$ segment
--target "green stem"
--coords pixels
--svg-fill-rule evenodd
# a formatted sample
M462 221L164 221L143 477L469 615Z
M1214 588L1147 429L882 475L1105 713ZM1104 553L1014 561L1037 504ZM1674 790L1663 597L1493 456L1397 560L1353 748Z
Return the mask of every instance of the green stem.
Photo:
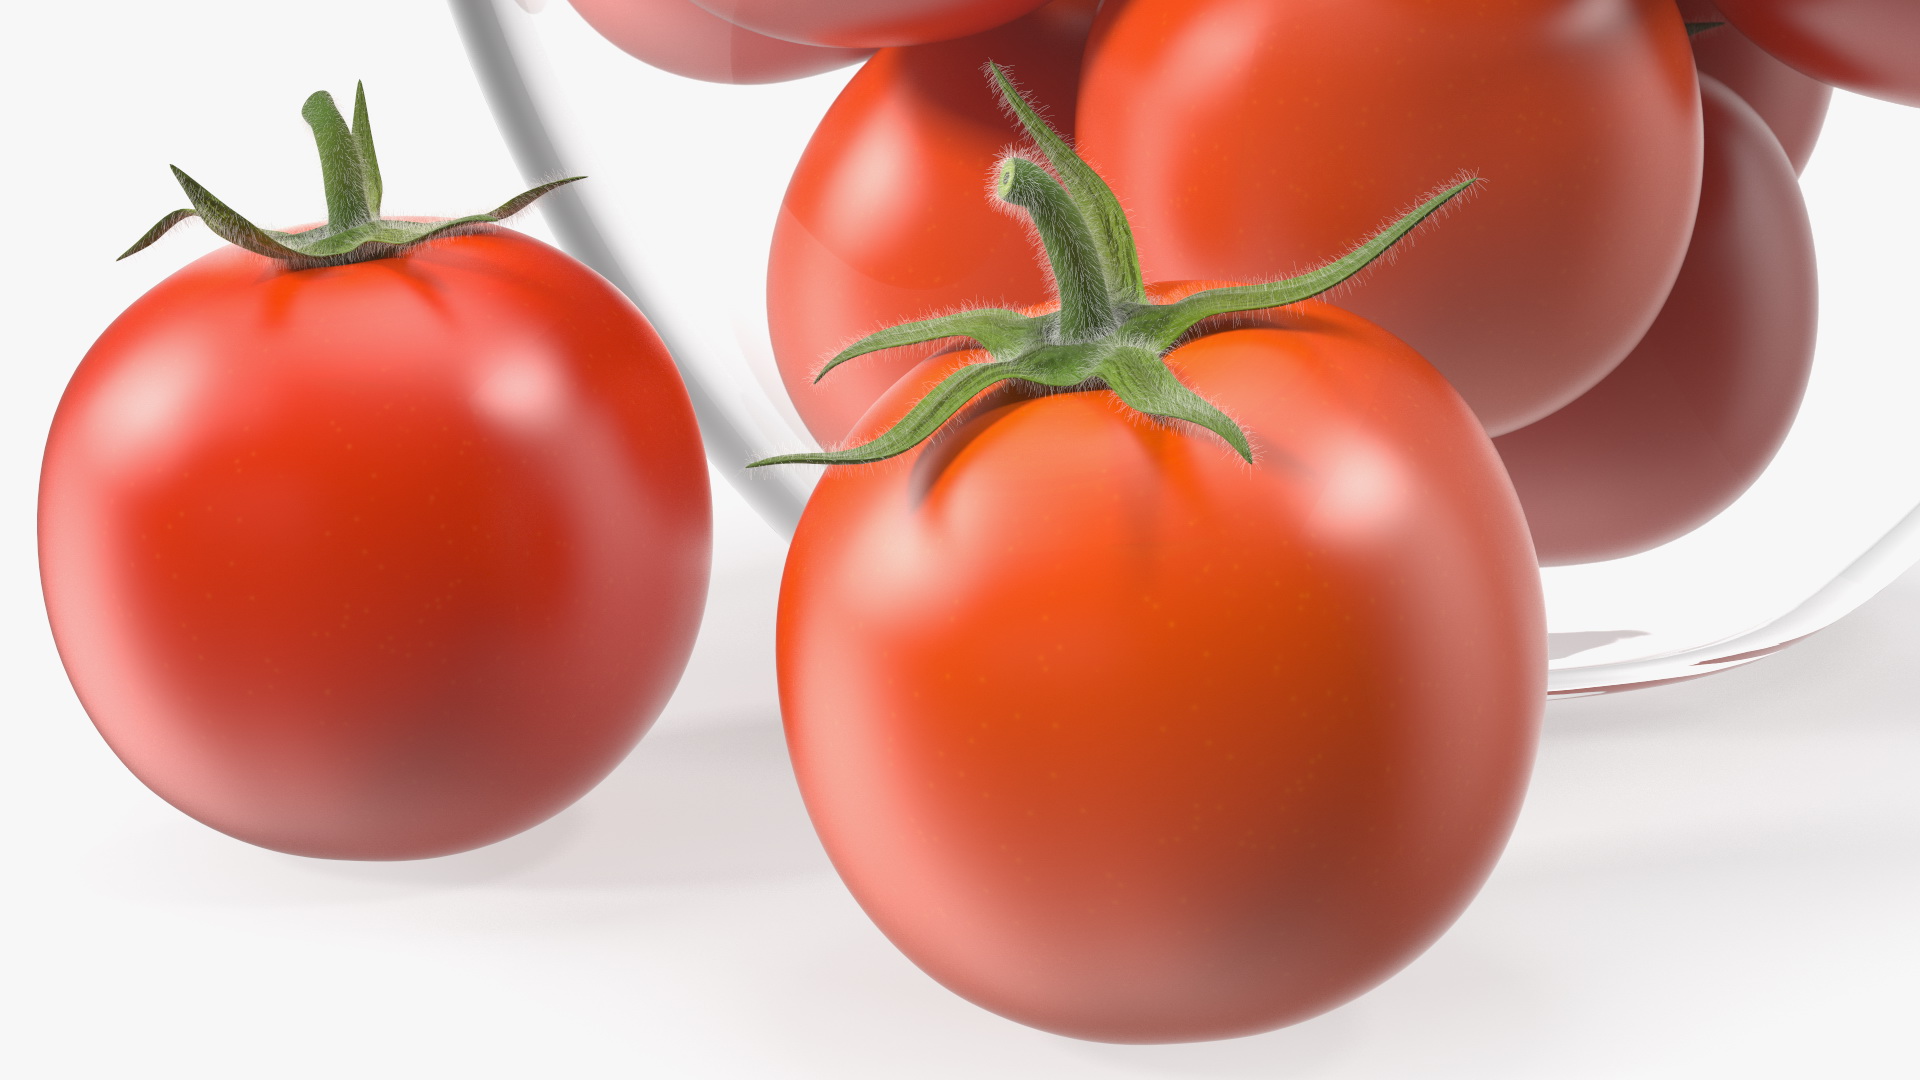
M301 114L312 129L319 155L328 213L328 226L334 231L343 231L366 223L377 218L378 207L370 204L367 171L360 144L329 93L323 90L314 93L304 103Z
M1035 224L1054 275L1060 302L1059 334L1067 342L1088 341L1112 329L1117 320L1101 259L1088 224L1063 188L1034 161L1012 155L1002 162L995 185L998 197L1027 211Z
M849 346L825 365L822 376L847 359L882 349L946 338L972 339L988 354L950 373L894 426L868 443L835 450L783 455L751 463L749 467L788 463L833 464L871 463L903 453L925 440L978 395L1007 380L1049 390L1106 389L1139 413L1195 425L1219 436L1243 461L1254 462L1253 441L1231 418L1180 382L1166 363L1166 354L1200 324L1216 316L1288 305L1318 295L1351 278L1438 211L1477 186L1479 178L1464 177L1334 261L1288 280L1211 289L1165 305L1146 301L1130 227L1112 191L1016 91L1003 69L989 64L989 73L1003 97L1061 176L1058 180L1030 158L1015 154L1004 159L995 177L998 197L1025 210L1035 223L1059 294L1060 310L1030 317L1000 308L963 311L883 330Z
M1143 303L1146 298L1143 278L1130 224L1106 181L1076 154L1064 138L1054 131L1016 89L1007 70L990 61L985 68L1003 103L1061 176L1069 195L1092 228L1117 303Z

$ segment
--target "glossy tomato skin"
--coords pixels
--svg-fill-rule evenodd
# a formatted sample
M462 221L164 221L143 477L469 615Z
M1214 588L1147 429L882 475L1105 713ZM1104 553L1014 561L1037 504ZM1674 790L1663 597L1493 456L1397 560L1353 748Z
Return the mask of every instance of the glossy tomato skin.
M531 826L575 800L621 760L664 704L690 651L707 584L710 524L706 470L688 398L663 347L636 309L602 280L549 246L492 227L371 263L295 271L232 247L197 260L142 297L106 331L76 370L52 425L41 477L39 531L43 591L62 659L85 708L116 753L153 791L198 820L254 844L303 855L363 859L421 858L479 846Z
M869 53L863 49L832 49L790 42L750 31L715 15L690 0L569 0L574 8L597 32L624 51L650 65L681 76L718 83L759 84L800 78L855 63Z
M1691 36L1691 41L1699 74L1713 78L1737 94L1760 115L1785 150L1797 174L1803 171L1814 149L1830 105L1832 88L1797 71L1765 52L1729 23Z
M1449 180L1471 171L1487 181L1471 200L1397 249L1393 260L1337 294L1337 300L1409 342L1448 377L1494 435L1530 423L1578 396L1626 356L1658 312L1684 254L1698 195L1701 134L1694 66L1682 21L1672 0L1514 0L1469 4L1422 0L1116 0L1102 8L1085 59L1079 108L1080 150L1113 186L1132 218L1148 278L1272 279L1296 273L1337 255Z
M735 24L777 38L819 46L866 48L921 44L974 34L1016 19L1040 6L1045 0L696 0L703 8Z
M853 78L826 114L797 166L777 219L769 261L768 314L774 352L790 397L812 434L825 445L834 445L884 392L931 350L901 350L853 360L817 384L813 378L823 363L847 344L879 329L968 306L992 305L1022 309L1048 300L1050 285L1038 265L1029 227L990 198L988 183L999 156L1022 138L988 89L981 71L988 59L1003 63L1070 138L1080 53L1096 6L1091 0L1058 0L1022 20L971 38L881 51Z
M1779 448L1798 411L1813 360L1818 302L1813 235L1792 165L1758 113L1726 87L1707 76L1701 81L1706 123L1706 163L1701 209L1686 263L1665 308L1635 352L1601 383L1556 414L1495 440L1521 499L1542 565L1590 562L1642 552L1690 532L1723 510L1755 481Z
M1809 76L1838 87L1911 106L1920 106L1920 5L1908 0L1715 0L1721 13L1759 46Z
M1117 1042L1185 1041L1242 1035L1304 1019L1356 996L1410 961L1460 913L1494 863L1522 798L1544 696L1545 636L1538 577L1513 492L1471 414L1432 368L1380 329L1332 307L1309 303L1271 316L1270 325L1202 337L1174 353L1175 370L1247 428L1257 455L1250 467L1213 436L1141 419L1103 391L985 398L934 443L878 465L830 469L815 493L789 552L778 621L779 687L794 764L815 829L855 897L897 947L948 988L1008 1018L1065 1035ZM933 357L878 404L860 427L874 433L967 354Z

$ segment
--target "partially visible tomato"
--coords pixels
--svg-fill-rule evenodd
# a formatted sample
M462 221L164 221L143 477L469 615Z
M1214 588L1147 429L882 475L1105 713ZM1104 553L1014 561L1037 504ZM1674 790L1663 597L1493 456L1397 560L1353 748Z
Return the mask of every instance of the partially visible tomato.
M316 94L305 111L320 141L331 222L298 235L258 230L178 173L197 211L235 245L199 259L149 291L108 328L77 368L53 421L42 466L38 531L42 585L60 657L87 712L120 759L162 798L208 825L261 846L314 857L392 859L441 855L497 840L543 820L592 787L628 752L666 701L690 652L707 585L710 525L706 466L688 396L661 342L635 307L590 269L532 238L473 221L420 245L437 224L379 218L380 184L361 105L351 134L328 96ZM537 197L539 188L502 207L501 216ZM182 217L169 214L135 250Z
M701 7L733 23L772 37L813 45L852 48L868 48L919 44L969 35L1006 23L1039 7L1047 0L695 0Z
M1718 80L1756 110L1780 142L1797 174L1803 171L1815 147L1830 104L1832 88L1797 71L1765 52L1729 23L1693 34L1691 40L1699 73Z
M1797 412L1812 361L1818 305L1812 231L1791 164L1757 112L1709 76L1701 81L1706 128L1706 163L1700 214L1684 267L1665 308L1635 352L1596 387L1555 414L1495 441L1521 499L1543 565L1596 561L1644 551L1692 530L1720 512L1752 484L1779 448Z
M751 84L790 80L845 66L866 56L869 50L820 48L758 34L720 18L690 0L568 0L578 13L599 33L627 53L655 67L682 76L713 82Z
M1806 74L1834 86L1912 106L1920 106L1920 4L1910 0L1714 0L1726 17L1763 49Z
M1594 384L1629 353L1658 312L1683 259L1699 192L1701 139L1697 83L1683 23L1672 0L1515 0L1474 4L1371 0L1114 0L1103 7L1088 47L1079 103L1079 142L1088 160L1106 174L1138 228L1148 277L1271 280L1316 265L1396 216L1445 177L1471 171L1488 181L1465 212L1398 251L1393 265L1344 290L1338 301L1411 343L1452 381L1493 434L1546 416Z
M789 395L813 435L825 445L836 443L883 392L930 350L910 350L859 359L818 384L813 379L821 364L849 342L882 327L971 305L1032 306L1049 297L1048 281L1035 261L1029 229L982 195L997 158L1018 136L1018 128L981 90L980 69L989 59L1005 63L1020 75L1029 93L1063 123L1072 119L1080 52L1096 5L1093 0L1058 0L1022 20L971 38L881 51L855 75L820 123L794 173L777 220L769 262L768 315L774 350Z

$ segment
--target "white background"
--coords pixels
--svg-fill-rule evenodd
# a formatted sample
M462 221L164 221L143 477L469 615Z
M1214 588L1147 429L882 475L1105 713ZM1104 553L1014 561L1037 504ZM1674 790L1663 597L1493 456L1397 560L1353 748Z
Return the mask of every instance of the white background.
M1837 627L1760 664L1686 685L1553 704L1533 790L1509 853L1478 901L1437 947L1379 990L1318 1020L1256 1038L1193 1046L1115 1047L1057 1038L1000 1020L943 991L890 948L843 891L812 836L785 762L772 686L771 622L782 544L718 483L716 578L704 634L679 696L633 757L579 805L527 834L471 854L415 864L333 864L257 850L199 826L145 792L96 737L63 678L40 607L31 530L39 450L62 384L92 339L134 296L214 242L196 230L123 264L110 259L180 197L164 167L177 162L243 211L274 225L313 219L321 200L298 104L309 91L369 82L392 212L466 212L520 189L442 6L434 0L208 0L176 4L118 1L10 8L0 78L9 105L0 412L0 678L8 691L0 736L0 1075L27 1077L1526 1077L1911 1076L1920 1074L1920 732L1914 699L1920 688L1920 576L1913 575ZM1888 273L1910 273L1910 254L1885 250Z

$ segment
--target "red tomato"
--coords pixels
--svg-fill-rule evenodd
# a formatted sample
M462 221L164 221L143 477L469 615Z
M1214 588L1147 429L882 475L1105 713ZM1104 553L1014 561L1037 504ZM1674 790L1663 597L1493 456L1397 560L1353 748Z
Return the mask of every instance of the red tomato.
M973 34L1023 16L1047 0L695 0L701 7L733 23L776 38L820 46L863 48L920 44Z
M386 859L434 856L492 842L544 819L596 784L628 751L668 698L692 645L708 575L708 479L689 401L666 352L638 311L599 277L552 248L507 230L488 228L366 263L297 271L233 247L199 259L142 297L106 331L75 372L52 425L41 478L39 532L43 588L61 657L85 707L117 754L155 792L198 820L255 844L309 856Z
M1701 139L1697 84L1683 24L1672 0L1516 0L1474 4L1405 0L1116 0L1104 6L1087 49L1079 108L1080 150L1106 176L1135 221L1147 277L1268 280L1319 264L1386 222L1447 177L1471 170L1488 181L1470 207L1399 251L1394 265L1343 292L1339 301L1411 343L1452 381L1492 434L1523 426L1572 400L1624 359L1657 314L1684 256L1699 191Z
M1762 48L1806 74L1834 86L1912 106L1920 106L1920 5L1911 0L1717 0L1717 6L1729 20Z
M1256 446L1251 467L1209 432L1141 419L1105 390L1027 396L1009 388L987 393L933 441L879 464L828 469L802 519L786 564L777 632L781 699L796 772L817 832L855 897L897 947L947 987L1013 1020L1082 1038L1136 1043L1243 1035L1305 1018L1362 993L1422 951L1463 909L1499 854L1523 794L1544 697L1545 638L1539 582L1518 505L1473 415L1435 370L1387 333L1337 308L1310 303L1262 315L1268 326L1200 336L1171 354L1181 380L1239 420ZM881 400L857 430L876 435L952 369L982 357L968 350L932 358Z
M1775 454L1797 413L1813 357L1818 304L1812 232L1793 167L1759 115L1730 90L1708 77L1701 80L1706 127L1706 164L1700 214L1685 265L1664 310L1637 349L1607 378L1565 409L1495 441L1525 508L1541 563L1553 565L1621 557L1654 547L1692 530L1723 510L1751 485Z
M1818 139L1831 99L1832 87L1801 74L1761 49L1729 23L1695 34L1691 39L1698 71L1723 83L1757 111L1784 148L1797 174L1803 171Z
M829 49L786 41L753 32L714 15L691 0L570 0L574 8L594 29L624 51L654 67L686 77L719 83L759 84L800 78L854 63L869 53L863 49Z
M828 446L839 440L878 397L930 350L901 350L848 364L817 384L813 377L827 359L852 340L886 326L980 303L1025 308L1048 299L1049 281L1036 263L1029 228L983 197L990 173L1002 152L1019 137L1017 128L981 87L980 67L992 58L1013 68L1031 94L1061 121L1071 121L1080 51L1096 5L1093 0L1058 0L1023 20L964 40L881 51L854 77L820 123L795 171L776 224L769 264L768 312L774 350L790 397L814 436Z

